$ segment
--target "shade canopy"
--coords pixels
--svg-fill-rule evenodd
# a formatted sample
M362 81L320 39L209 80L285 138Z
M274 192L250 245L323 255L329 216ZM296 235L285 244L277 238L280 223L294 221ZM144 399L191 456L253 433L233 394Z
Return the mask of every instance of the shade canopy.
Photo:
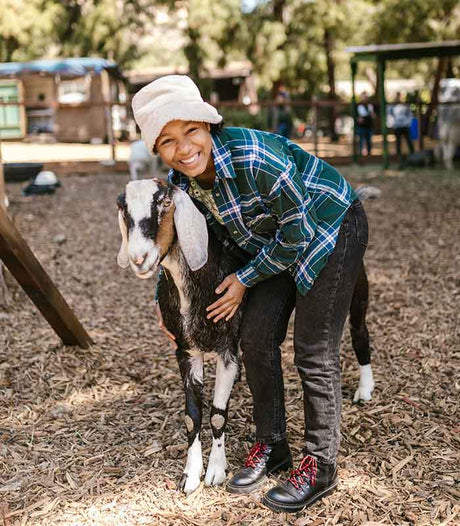
M45 74L60 74L64 76L73 76L71 77L83 76L89 72L94 72L98 74L105 69L111 69L114 73L119 74L117 64L111 61L102 58L82 57L77 58L37 60L28 62L18 62L0 63L0 77L11 76L18 76L38 73Z
M352 54L350 59L352 83L352 99L355 124L354 128L353 147L353 157L355 161L357 160L356 137L356 108L355 81L358 63L362 61L371 61L377 63L377 71L379 82L379 104L380 110L381 128L383 136L383 166L387 169L389 162L386 120L385 74L385 65L388 60L404 60L402 59L414 60L433 57L447 57L460 56L460 40L452 40L454 41L395 44L369 45L370 46L349 47L345 50Z

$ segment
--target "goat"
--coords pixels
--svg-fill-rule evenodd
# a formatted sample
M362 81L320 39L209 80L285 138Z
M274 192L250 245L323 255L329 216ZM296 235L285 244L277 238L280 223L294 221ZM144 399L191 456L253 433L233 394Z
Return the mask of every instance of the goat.
M444 165L447 170L453 170L454 166L453 162L455 157L456 149L460 144L460 105L455 104L448 106L442 106L439 110L439 135L442 158Z
M143 140L138 140L131 143L130 154L129 161L128 161L131 180L138 180L140 175L144 177L157 176L159 172L159 159L157 155L152 156Z
M186 465L179 486L187 495L198 487L203 466L200 437L202 416L203 368L203 352L217 352L217 365L214 394L210 417L213 441L205 478L206 485L217 485L223 483L226 477L226 461L224 445L230 393L238 372L238 345L241 308L230 321L221 320L218 324L206 318L206 307L215 301L215 289L226 276L237 270L238 266L207 226L205 218L194 205L190 197L180 189L159 179L132 181L126 187L126 192L119 197L119 224L122 235L122 244L118 256L118 263L123 269L130 265L139 278L151 277L160 263L164 269L164 277L160 280L158 288L158 301L167 328L175 334L178 347L176 354L184 387L186 400L185 421L189 446Z
M225 277L238 269L241 265L224 247L208 227L205 219L186 192L165 181L155 179L130 182L118 199L118 218L123 241L118 256L118 265L123 268L130 266L137 276L144 279L151 277L160 263L165 270L158 286L158 298L165 325L175 335L178 346L176 354L185 390L186 406L185 421L189 446L186 465L178 488L189 494L198 487L203 466L199 433L202 419L203 352L217 352L217 367L214 396L211 412L211 425L213 440L205 481L207 485L221 484L225 479L226 460L224 446L230 392L238 372L238 343L242 309L229 321L222 320L217 324L206 318L206 307L215 301L215 290ZM368 283L364 264L361 263L350 309L350 321L352 342L360 367L360 382L353 401L370 400L374 384L371 370L369 337L365 320L368 301ZM378 197L380 190L365 186L357 191L361 199Z

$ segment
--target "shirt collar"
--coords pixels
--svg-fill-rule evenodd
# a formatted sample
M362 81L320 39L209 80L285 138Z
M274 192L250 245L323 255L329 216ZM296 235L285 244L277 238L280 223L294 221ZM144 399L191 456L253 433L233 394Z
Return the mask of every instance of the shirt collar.
M216 172L216 179L236 178L236 176L232 162L231 152L227 145L222 141L219 133L212 134L212 154ZM188 189L189 185L189 179L179 171L171 169L169 173L169 179L175 184L183 189Z

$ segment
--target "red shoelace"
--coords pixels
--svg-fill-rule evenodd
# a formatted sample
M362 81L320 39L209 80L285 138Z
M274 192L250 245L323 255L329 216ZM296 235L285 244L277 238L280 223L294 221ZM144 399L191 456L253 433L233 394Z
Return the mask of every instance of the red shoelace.
M288 480L296 489L299 489L299 484L304 484L305 482L309 482L314 486L316 482L317 468L317 462L315 458L308 455L301 462L300 467L292 471L290 476Z
M248 454L247 458L245 462L245 467L249 467L254 468L256 467L256 463L260 461L267 448L267 444L256 443L251 449Z

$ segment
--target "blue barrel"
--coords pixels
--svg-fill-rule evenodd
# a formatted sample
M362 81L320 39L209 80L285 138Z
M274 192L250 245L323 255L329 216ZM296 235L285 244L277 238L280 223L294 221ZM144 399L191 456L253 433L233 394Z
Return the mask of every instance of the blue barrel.
M414 118L412 118L410 126L410 136L412 140L417 140L418 138L418 120L415 116Z

